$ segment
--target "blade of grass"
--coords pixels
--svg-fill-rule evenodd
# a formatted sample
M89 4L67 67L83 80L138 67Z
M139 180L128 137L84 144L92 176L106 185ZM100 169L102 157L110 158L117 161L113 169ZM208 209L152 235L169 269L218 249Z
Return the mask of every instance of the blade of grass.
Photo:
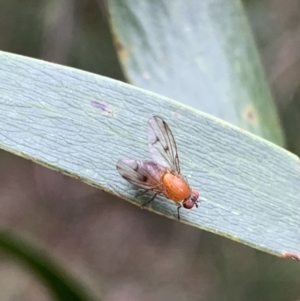
M269 142L218 119L156 94L113 80L85 72L11 54L0 53L1 94L0 99L1 118L0 123L0 144L1 148L79 179L89 184L119 196L137 205L141 205L141 200L135 198L135 189L121 178L114 167L118 159L127 157L135 159L149 159L146 137L146 122L153 115L160 115L167 121L173 132L178 146L182 172L189 182L208 201L203 201L198 210L182 210L181 217L183 222L244 243L261 250L279 255L284 251L300 254L300 238L298 234L300 223L300 179L299 158ZM176 209L173 203L161 197L148 209L170 218L176 218Z
M283 137L280 123L275 109L270 91L263 72L258 52L243 9L240 1L214 0L201 1L195 0L187 2L183 0L168 1L164 0L150 0L146 1L132 0L108 0L110 22L120 62L128 81L137 86L174 99L220 118L280 145L283 145Z

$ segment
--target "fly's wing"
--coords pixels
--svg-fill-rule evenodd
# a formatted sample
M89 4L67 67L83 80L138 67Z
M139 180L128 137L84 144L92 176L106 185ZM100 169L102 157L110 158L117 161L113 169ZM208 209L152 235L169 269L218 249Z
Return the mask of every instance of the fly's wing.
M164 170L155 163L151 161L139 161L127 159L117 161L117 169L121 176L129 182L134 185L140 188L148 190L151 189L159 193L163 192L162 191L161 184L160 180Z
M172 133L169 127L165 121L161 118L157 116L154 116L148 120L148 143L150 152L153 160L158 164L172 171L177 171L175 172L180 173L179 159L178 156L176 144Z

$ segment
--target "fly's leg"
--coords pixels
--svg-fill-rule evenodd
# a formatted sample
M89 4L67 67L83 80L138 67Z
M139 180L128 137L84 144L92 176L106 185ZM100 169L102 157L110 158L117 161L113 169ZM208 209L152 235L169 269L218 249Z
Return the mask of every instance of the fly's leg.
M182 206L179 202L177 205L177 210L178 214L177 218L178 216L178 220L180 220L180 212L179 211Z
M147 192L152 191L155 189L158 189L159 187L159 185L155 186L152 186L154 187L148 189L144 189L143 191L136 194L136 197L140 197L147 193ZM150 199L149 204L151 201ZM158 194L157 192L156 195ZM148 204L147 202L146 204Z
M137 197L138 197L138 198L142 196L148 192L152 190L150 189L145 189L144 191L140 192L139 192L134 196Z
M141 206L141 210L142 209L154 200L158 193L154 193L154 195L149 199L151 200L149 200Z

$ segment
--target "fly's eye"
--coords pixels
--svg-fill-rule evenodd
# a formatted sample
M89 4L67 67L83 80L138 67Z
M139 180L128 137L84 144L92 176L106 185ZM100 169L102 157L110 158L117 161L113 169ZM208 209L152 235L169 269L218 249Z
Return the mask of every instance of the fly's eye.
M199 200L198 202L199 195L198 191L193 189L191 194L188 198L183 201L183 204L184 208L188 209L192 209L195 205L196 207L197 208L198 208L198 204Z
M183 201L183 207L187 209L192 209L194 207L195 203L189 198Z

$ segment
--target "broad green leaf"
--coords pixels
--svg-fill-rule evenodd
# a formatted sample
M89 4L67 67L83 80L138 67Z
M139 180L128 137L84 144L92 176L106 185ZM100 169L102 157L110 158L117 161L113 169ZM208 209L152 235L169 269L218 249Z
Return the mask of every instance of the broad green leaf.
M162 0L136 1L128 0L108 0L111 19L111 25L114 35L121 64L129 82L135 85L174 99L220 118L280 145L284 144L281 128L269 89L264 76L259 56L240 0L229 1L225 0L193 1L176 0L172 1Z
M0 249L5 252L21 261L34 273L50 288L57 300L66 301L64 300L82 301L95 300L88 296L87 294L74 279L58 266L40 250L37 249L28 243L18 237L16 237L10 233L1 231L0 234Z
M271 143L216 118L200 112L167 98L114 80L69 68L11 54L0 53L1 94L0 99L1 116L0 123L0 140L1 148L64 173L123 198L138 206L149 197L137 198L135 189L118 175L115 165L120 158L149 159L146 137L146 122L153 115L159 115L167 121L177 141L182 172L192 186L200 191L202 197L206 199L201 204L199 209L181 211L182 222L242 242L255 248L279 255L283 252L300 253L300 238L298 231L300 224L300 171L299 158ZM160 196L148 209L176 220L176 205Z

